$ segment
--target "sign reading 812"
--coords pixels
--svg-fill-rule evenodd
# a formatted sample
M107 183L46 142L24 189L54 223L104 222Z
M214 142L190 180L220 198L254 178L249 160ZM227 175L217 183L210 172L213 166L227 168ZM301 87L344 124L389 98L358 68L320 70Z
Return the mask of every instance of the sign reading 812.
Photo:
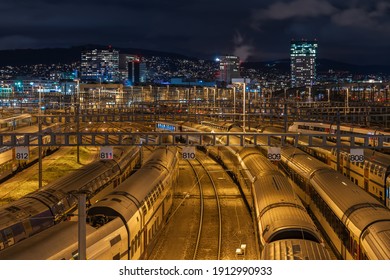
M15 148L15 159L18 160L29 160L29 150L28 146L18 146L16 147Z

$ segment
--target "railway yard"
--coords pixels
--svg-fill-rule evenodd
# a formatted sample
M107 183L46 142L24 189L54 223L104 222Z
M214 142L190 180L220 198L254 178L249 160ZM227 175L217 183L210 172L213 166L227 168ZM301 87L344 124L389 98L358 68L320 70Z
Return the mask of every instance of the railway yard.
M181 147L156 147L144 145L138 148L121 147L116 150L112 167L98 157L98 147L81 146L76 159L76 147L65 147L49 150L42 159L43 189L38 189L38 164L36 160L28 164L8 159L12 154L8 148L2 152L2 173L12 170L12 176L5 175L0 186L0 207L13 214L2 213L3 217L15 221L15 226L3 221L0 231L0 259L58 259L78 259L76 231L59 244L61 237L56 238L52 233L63 231L62 235L76 229L78 221L77 215L67 216L76 209L75 199L68 196L75 191L87 191L87 258L98 259L200 260L310 259L388 259L388 245L385 235L375 241L382 244L372 245L377 231L386 231L390 220L390 213L385 195L389 182L388 159L366 165L372 170L382 170L375 186L359 187L359 178L350 170L339 177L326 163L335 165L335 159L324 152L318 162L296 149L282 148L281 164L270 164L259 149L238 148L234 145L242 140L231 137L220 142L228 141L233 147L223 148L204 147L196 150L196 158L188 160L181 155ZM334 183L342 185L356 193L356 197L349 199L351 206L344 211L357 212L363 218L345 217L336 210L323 206L327 197L319 198L317 193L328 192L340 206L346 204L323 181L326 176L331 176ZM81 129L100 131L152 131L157 124L124 123L120 125L111 123L97 124L82 124ZM45 214L47 210L33 210L26 201L36 199L54 201L45 203L54 219L43 227L35 225L34 219ZM192 124L187 128L182 124L170 123L163 126L170 129L192 129L199 131L226 131L227 124ZM60 182L71 178L73 173L80 178L70 191L60 190ZM357 223L358 231L368 231L363 237L344 226L348 222ZM39 243L54 250L43 257L39 252ZM378 219L371 210L367 216L360 210L365 207L376 208ZM23 234L18 237L16 219L25 227ZM313 157L318 154L305 149ZM304 174L313 168L313 175ZM230 125L228 131L234 131L235 127ZM324 184L320 190L316 184ZM367 219L367 225L360 224ZM301 163L309 167L302 168ZM257 138L258 143L264 140ZM347 178L353 181L346 183Z

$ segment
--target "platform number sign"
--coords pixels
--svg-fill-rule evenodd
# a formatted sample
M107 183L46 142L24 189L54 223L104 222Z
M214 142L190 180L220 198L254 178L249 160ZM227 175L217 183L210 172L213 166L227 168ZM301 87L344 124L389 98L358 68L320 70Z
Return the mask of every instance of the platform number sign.
M102 146L100 149L100 159L103 160L108 160L113 159L113 147L111 146Z
M29 147L27 146L18 146L16 147L15 148L15 156L16 160L29 160Z
M195 154L195 147L191 147L193 146L189 147L183 147L182 150L182 159L188 160L192 160L195 159L196 155Z
M281 148L279 147L269 147L268 150L267 154L267 158L271 161L280 161L281 159Z
M353 162L364 162L365 158L364 157L364 150L362 149L350 149L350 161Z

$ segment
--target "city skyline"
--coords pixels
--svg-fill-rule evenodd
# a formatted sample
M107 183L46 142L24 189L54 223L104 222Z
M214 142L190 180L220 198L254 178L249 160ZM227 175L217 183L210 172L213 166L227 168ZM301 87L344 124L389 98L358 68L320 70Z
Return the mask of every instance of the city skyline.
M390 3L378 0L346 0L341 3L336 0L291 0L265 1L248 0L241 5L234 1L176 1L162 2L154 0L142 1L132 1L116 0L108 2L87 0L62 2L53 0L39 0L27 3L18 0L1 4L3 12L1 23L3 28L0 34L0 49L14 49L67 47L86 44L95 44L137 48L176 53L207 59L217 55L232 54L239 56L242 61L263 61L288 58L291 39L317 40L319 42L318 57L337 60L345 63L364 64L390 65L390 58L388 54L390 39L386 35L390 29L390 20L386 16L390 10Z

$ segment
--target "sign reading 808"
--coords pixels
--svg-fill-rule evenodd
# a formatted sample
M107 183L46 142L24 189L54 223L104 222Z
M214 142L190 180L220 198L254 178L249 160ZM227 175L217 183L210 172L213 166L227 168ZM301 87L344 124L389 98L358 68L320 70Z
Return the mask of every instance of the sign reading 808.
M352 162L364 162L365 158L363 149L350 149L349 161L350 160Z

